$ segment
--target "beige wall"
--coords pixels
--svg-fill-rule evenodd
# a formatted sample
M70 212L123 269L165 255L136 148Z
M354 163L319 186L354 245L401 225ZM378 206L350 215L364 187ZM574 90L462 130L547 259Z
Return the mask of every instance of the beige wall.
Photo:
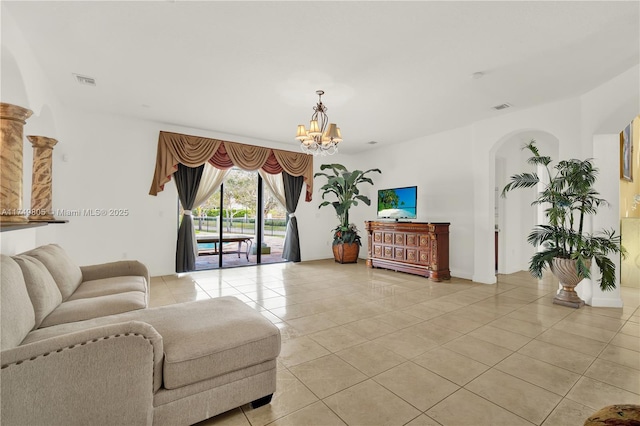
M632 122L632 144L633 146L632 171L633 183L622 179L620 181L620 218L640 218L640 203L637 204L635 210L633 209L634 195L640 195L640 114Z
M633 183L620 179L620 205L621 227L622 242L627 251L627 256L621 260L621 274L620 281L622 286L636 287L640 287L640 203L636 204L635 210L633 209L634 201L634 196L640 194L640 115L632 121L632 142L633 146L632 171Z
M621 260L621 274L620 281L622 286L640 288L640 218L623 218L621 221L621 233L623 237L623 244L627 251L627 256Z

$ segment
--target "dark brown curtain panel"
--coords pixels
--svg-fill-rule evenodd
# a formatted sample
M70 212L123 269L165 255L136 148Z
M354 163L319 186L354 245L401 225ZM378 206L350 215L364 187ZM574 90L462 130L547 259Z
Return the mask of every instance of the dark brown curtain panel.
M282 172L283 178L284 188L286 203L286 208L289 219L287 223L285 240L284 243L282 258L290 261L297 262L301 262L299 235L297 221L295 214L304 182L303 176L293 176L284 171Z
M203 172L204 164L194 168L179 164L175 173L175 181L180 201L184 211L180 226L178 230L176 253L176 272L186 272L195 270L196 259L198 251L196 238L192 219L191 210L193 207L200 182Z

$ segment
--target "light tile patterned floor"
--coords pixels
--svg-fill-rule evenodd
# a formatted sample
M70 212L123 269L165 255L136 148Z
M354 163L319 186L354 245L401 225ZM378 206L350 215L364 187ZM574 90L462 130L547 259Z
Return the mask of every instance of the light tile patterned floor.
M483 285L456 278L439 283L404 273L368 268L363 263L340 265L330 260L257 266L151 278L151 307L218 296L234 295L261 313L280 328L283 342L278 364L277 391L271 404L254 410L247 405L205 421L202 425L260 426L265 425L476 425L583 425L584 419L601 407L615 403L640 403L640 289L622 287L624 309L586 307L576 310L551 304L557 284L552 275L538 282L526 272L498 276L498 285Z

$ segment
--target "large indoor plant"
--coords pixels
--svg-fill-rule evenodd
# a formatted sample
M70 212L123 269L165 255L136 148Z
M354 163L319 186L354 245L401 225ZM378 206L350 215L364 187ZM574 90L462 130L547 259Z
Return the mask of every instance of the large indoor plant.
M379 169L372 169L365 171L355 170L350 172L342 164L324 164L320 166L320 170L330 169L332 174L320 172L316 173L313 177L323 176L327 178L327 183L321 187L323 201L318 208L330 205L335 209L339 222L338 226L333 231L333 242L332 246L335 260L340 263L353 263L357 262L361 239L355 225L349 222L349 211L352 206L356 206L360 200L368 206L371 202L367 196L361 194L358 188L359 184L368 183L373 185L373 181L365 175L372 172L382 173ZM337 200L331 201L325 200L325 196L332 196Z
M594 167L592 159L581 160L573 159L560 161L551 168L551 157L540 155L533 139L522 149L527 149L534 155L527 160L530 164L544 167L546 176L544 180L534 172L522 173L511 176L509 182L502 191L502 197L512 189L534 187L543 181L544 187L532 205L543 205L549 224L536 225L526 240L531 244L541 248L530 260L529 269L533 276L541 279L544 268L548 267L559 280L563 287L554 298L554 303L577 308L584 304L575 291L575 286L585 278L590 278L591 261L594 260L601 273L599 284L602 291L613 290L616 286L615 265L607 255L618 253L624 255L625 251L621 244L621 237L612 230L603 230L594 235L584 230L585 216L596 214L599 207L608 204L593 187L597 177L598 169Z

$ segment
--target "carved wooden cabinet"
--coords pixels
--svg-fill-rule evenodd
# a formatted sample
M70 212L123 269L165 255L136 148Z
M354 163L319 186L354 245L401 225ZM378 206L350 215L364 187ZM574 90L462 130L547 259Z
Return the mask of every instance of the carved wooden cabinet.
M450 279L449 260L449 223L400 222L382 221L364 221L368 236L368 251L367 266L389 269L404 272L425 276L434 281L438 281Z

